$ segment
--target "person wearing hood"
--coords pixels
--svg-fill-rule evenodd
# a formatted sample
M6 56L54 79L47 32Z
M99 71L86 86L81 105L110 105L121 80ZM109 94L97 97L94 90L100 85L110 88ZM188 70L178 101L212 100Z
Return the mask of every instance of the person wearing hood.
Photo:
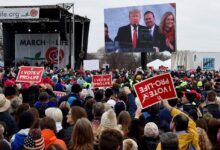
M60 139L59 140L56 136L56 126L55 122L52 118L48 117L44 117L40 122L40 126L43 139L44 137L45 148L47 149L50 145L55 144L59 144L57 145L63 146L61 147L65 150L67 150L67 147L64 141Z
M172 121L171 122L170 127L173 133L175 133L178 137L179 146L178 144L178 150L188 150L192 148L193 146L194 150L200 150L199 142L199 138L196 126L196 123L189 117L186 114L175 108L170 106L167 100L162 100L161 102L166 109L169 110L172 117ZM161 150L161 143L159 143L156 150Z
M29 112L23 112L20 117L19 119L18 126L20 130L14 135L12 137L11 142L12 150L22 150L24 142L24 140L28 135L30 128L32 125L34 121L34 119L33 115Z

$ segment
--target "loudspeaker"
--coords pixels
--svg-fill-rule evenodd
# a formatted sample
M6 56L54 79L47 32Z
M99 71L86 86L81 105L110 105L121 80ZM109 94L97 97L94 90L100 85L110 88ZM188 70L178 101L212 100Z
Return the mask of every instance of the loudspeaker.
M66 16L64 15L62 15L60 19L60 40L63 41L67 41L67 29Z

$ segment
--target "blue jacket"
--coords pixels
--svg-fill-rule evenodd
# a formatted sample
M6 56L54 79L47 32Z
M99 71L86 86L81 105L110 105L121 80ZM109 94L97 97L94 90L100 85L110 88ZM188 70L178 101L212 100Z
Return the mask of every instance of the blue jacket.
M12 149L13 150L22 150L23 149L24 139L28 136L24 134L17 133L15 136L15 138L13 142L11 143Z

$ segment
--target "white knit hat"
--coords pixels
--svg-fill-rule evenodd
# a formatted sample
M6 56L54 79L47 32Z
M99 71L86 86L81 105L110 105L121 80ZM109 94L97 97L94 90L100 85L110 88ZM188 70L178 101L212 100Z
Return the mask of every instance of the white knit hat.
M113 109L116 103L116 101L112 99L109 99L107 102L107 104L111 106Z
M150 137L155 138L159 136L159 130L157 125L153 122L150 122L146 124L144 128L144 134L146 137Z
M138 146L136 142L132 139L125 139L123 142L123 150L138 150Z
M109 109L108 111L104 112L101 118L101 124L100 125L106 128L112 129L117 128L117 121L115 111L114 113L113 109Z
M62 112L59 108L53 107L49 107L51 108L47 108L45 111L45 114L46 116L51 118L54 119L55 122L62 122L63 118L63 116Z

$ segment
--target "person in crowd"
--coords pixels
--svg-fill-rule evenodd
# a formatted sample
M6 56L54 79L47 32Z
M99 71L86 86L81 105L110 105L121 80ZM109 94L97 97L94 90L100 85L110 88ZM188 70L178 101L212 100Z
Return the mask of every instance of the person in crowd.
M99 144L99 149L102 150L121 150L123 147L123 137L120 131L113 129L107 129L103 131L100 137Z
M203 109L205 112L206 110L214 116L212 117L219 119L220 117L220 107L218 103L217 102L217 96L216 92L212 90L212 91L209 92L207 98L206 105Z
M175 25L174 16L172 12L166 12L162 17L160 23L160 32L165 35L166 40L165 41L166 48L164 49L170 52L174 52L176 51L175 42L176 42L175 37Z
M133 117L134 119L135 113L136 109L137 111L137 106L135 102L135 98L133 94L129 88L130 87L125 86L123 89L125 94L126 94L127 98L126 103L127 107L126 105L127 110L129 113L132 119Z
M93 106L92 110L93 118L92 123L91 121L92 125L93 133L96 134L96 133L101 121L101 117L102 115L105 111L105 107L103 103L101 102L96 102Z
M149 122L145 125L144 130L144 135L141 140L141 143L139 147L140 150L156 150L156 148L159 142L160 142L159 137L159 131L158 127L155 123L151 122Z
M141 15L140 10L136 9L133 9L129 11L129 21L130 21L128 25L120 27L117 34L115 38L116 47L119 48L119 51L135 51L135 49L139 49L144 48L148 47L146 46L151 47L151 45L147 45L148 44L147 42L151 41L152 43L152 39L150 36L146 27L139 24L141 17Z
M12 136L11 142L12 150L22 150L24 142L24 140L28 135L30 129L34 122L34 118L32 114L29 112L23 112L20 117L18 123L19 131L15 134Z
M63 119L63 115L61 110L59 108L51 107L53 108L48 108L45 110L45 114L46 116L51 118L54 119L55 123L56 121L56 129L58 133L61 129L62 131L62 127L61 123Z
M72 137L73 149L76 150L93 150L93 147L94 137L90 121L86 118L80 118L82 119L78 119L74 127Z
M117 120L118 118L118 125L121 131L122 129L124 136L124 137L128 137L128 135L132 119L131 118L128 112L126 111L121 111L119 114Z
M37 101L34 105L34 106L38 111L41 119L42 118L45 116L45 110L50 107L55 107L57 106L56 102L50 101L49 98L49 94L46 92L41 92L39 95L39 101Z
M170 111L172 117L173 117L171 122L170 127L173 132L178 135L178 142L179 140L178 149L181 150L187 150L191 148L192 147L196 150L200 150L199 142L199 138L195 122L184 113L177 109L173 107L171 107L167 101L168 100L161 100L161 102L166 109ZM159 146L158 145L157 150L160 150Z
M4 137L5 128L4 125L6 126L3 122L0 122L0 141L4 141L5 143L7 143L10 148L11 146L10 143L5 139L5 137ZM4 125L3 124L4 124Z
M80 97L80 93L82 90L81 86L78 84L73 84L71 89L71 93L67 95L60 98L58 104L59 106L63 101L67 101L71 107L72 106L73 106L75 101L78 102L82 103L81 102Z
M24 103L20 105L17 109L15 115L15 119L18 124L18 122L20 117L22 113L28 111L26 110L30 109L30 105L26 103Z
M48 117L44 117L40 122L40 125L42 136L44 138L45 146L46 150L48 146L52 144L57 144L61 145L64 150L67 150L67 147L64 141L60 139L59 140L56 136L56 126L55 122L52 118Z
M212 148L212 143L211 143L209 138L207 134L208 128L206 120L202 118L201 118L196 121L198 134L199 134L199 141L200 149L203 150L211 150Z
M136 142L132 139L126 139L124 140L123 141L123 150L138 150L138 146Z
M156 22L154 14L152 11L146 11L144 14L144 21L146 26L149 31L150 35L152 36L153 42L153 46L156 50L157 48L156 52L163 51L164 47L164 45L161 45L165 43L164 40L165 42L165 37L161 32L158 25L156 25L155 20Z
M161 145L161 150L178 150L179 140L178 142L178 137L175 133L169 132L165 132L167 133L163 133L160 137Z
M83 118L87 118L87 114L85 110L86 109L84 109L81 107L77 106L73 106L69 111L67 115L67 122L70 126L64 130L64 137L61 138L65 141L65 142L69 149L69 147L72 147L72 144L71 139L72 133L74 126L78 119Z
M17 126L15 121L13 117L9 114L8 110L10 107L10 101L7 99L6 98L3 94L0 94L0 105L1 103L0 108L0 121L5 123L7 125L5 129L6 134L6 138L8 138L12 136L13 134L17 132Z

